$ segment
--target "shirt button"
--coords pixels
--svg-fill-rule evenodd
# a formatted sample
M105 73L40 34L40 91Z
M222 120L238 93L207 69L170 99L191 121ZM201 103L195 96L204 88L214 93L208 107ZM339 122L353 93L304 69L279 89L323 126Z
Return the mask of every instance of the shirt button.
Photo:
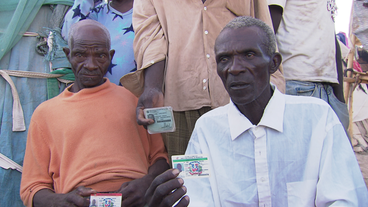
M208 34L208 31L207 30L203 33Z
M204 85L203 90L206 90L208 88L205 86Z
M151 64L154 64L154 61L151 61Z
M210 55L208 54L205 56L208 58L210 58Z
M204 7L205 12L207 9L207 7Z
M208 81L205 79L203 79L203 83L206 83Z
M266 179L263 177L261 178L261 182L265 182Z

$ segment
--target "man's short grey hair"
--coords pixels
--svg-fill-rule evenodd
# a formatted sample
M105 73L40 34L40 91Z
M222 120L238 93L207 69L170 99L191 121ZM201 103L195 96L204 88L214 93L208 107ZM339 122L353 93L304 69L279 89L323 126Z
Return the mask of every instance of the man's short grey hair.
M75 34L79 27L87 25L93 25L98 27L102 29L104 32L107 38L108 42L108 49L112 48L111 47L111 39L110 34L107 28L102 24L101 23L94 20L89 19L85 19L71 25L68 35L68 47L71 48L73 39Z
M223 29L223 30L228 29L236 29L255 26L262 30L266 38L263 38L265 42L263 42L267 49L267 53L270 57L271 56L276 52L276 39L274 33L274 32L267 24L260 20L249 16L241 16L235 18L228 23Z

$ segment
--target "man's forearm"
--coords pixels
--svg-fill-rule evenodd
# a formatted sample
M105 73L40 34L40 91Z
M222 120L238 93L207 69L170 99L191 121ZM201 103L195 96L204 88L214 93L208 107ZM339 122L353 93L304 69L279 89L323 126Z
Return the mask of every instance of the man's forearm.
M52 206L52 203L49 203L54 200L53 197L55 194L54 192L48 189L42 189L36 193L33 198L33 207L39 207L48 206Z
M50 206L54 207L63 206L67 206L71 205L83 207L84 206L89 206L89 196L94 193L98 193L96 191L90 188L87 188L83 186L80 186L74 190L73 191L66 194L58 194L49 189L43 189L39 191L34 195L33 200L33 207L39 207Z
M282 17L283 12L283 8L279 6L275 5L270 5L269 7L270 13L272 20L274 32L276 34L278 30Z
M161 92L164 80L165 63L165 59L161 61L156 63L145 69L145 88L155 88L160 90Z

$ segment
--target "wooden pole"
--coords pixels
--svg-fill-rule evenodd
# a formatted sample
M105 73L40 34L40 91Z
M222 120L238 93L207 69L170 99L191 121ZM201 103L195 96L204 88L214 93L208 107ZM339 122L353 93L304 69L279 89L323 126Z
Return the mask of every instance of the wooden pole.
M345 86L344 93L345 99L348 103L349 119L349 123L348 132L350 136L351 142L352 144L353 134L353 120L352 122L353 116L353 92L354 88L351 86L355 83L345 82L344 81ZM347 68L353 68L353 64L355 53L355 35L351 34L350 37L352 45L349 53L348 58ZM347 71L347 78L352 78L353 73L351 71Z

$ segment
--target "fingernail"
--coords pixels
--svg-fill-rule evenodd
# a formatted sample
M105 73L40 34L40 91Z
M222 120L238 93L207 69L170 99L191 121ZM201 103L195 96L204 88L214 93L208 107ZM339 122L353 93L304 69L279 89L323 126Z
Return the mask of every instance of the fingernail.
M184 182L182 178L179 178L178 181L180 184L183 184Z
M187 199L185 200L189 201L189 196L185 196L184 199Z
M180 173L178 169L175 169L171 172L176 176Z
M181 188L185 191L183 192L187 192L187 190L186 186L183 185Z

